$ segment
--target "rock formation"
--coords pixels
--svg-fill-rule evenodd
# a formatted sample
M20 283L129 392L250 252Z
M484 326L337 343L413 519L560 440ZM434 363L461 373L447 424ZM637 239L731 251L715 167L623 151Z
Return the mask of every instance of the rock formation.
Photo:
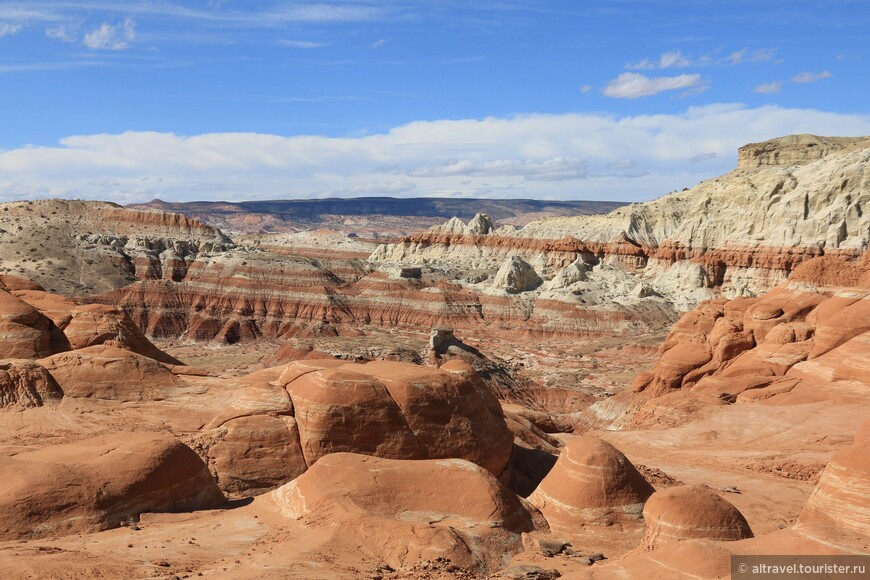
M310 521L312 526L322 526L322 513L332 513L335 518L326 525L342 535L344 541L359 541L364 551L396 568L436 557L446 558L461 568L485 572L503 567L513 554L523 549L520 533L536 529L532 516L517 497L500 484L489 472L470 462L457 459L445 459L422 461L401 461L338 452L324 457L303 475L272 493L285 517Z
M205 466L193 452L170 435L155 433L124 433L55 446L0 459L0 539L26 539L44 536L97 531L118 526L144 512L186 510L215 507L225 501Z
M655 491L624 455L609 443L591 436L577 436L564 447L554 467L530 497L529 501L539 509L552 527L568 528L592 524L612 525L617 524L637 525L640 521L644 503Z
M497 290L502 290L510 294L516 294L534 289L542 283L541 279L535 271L533 267L518 256L514 256L509 259L501 266L496 274L492 285L492 289Z
M835 527L864 538L870 537L870 439L860 433L854 443L835 454L828 465L800 516L799 523L811 523Z
M666 542L693 539L706 539L722 541L731 541L754 537L745 518L735 507L720 496L707 488L699 486L678 486L655 492L647 501L643 509L643 517L646 527L644 542L645 548L651 550Z

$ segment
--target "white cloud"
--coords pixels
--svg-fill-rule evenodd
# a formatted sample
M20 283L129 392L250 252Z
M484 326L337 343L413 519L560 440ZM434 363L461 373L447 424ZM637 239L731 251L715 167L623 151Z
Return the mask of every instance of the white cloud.
M717 154L714 152L710 152L706 153L700 153L696 155L689 159L689 162L695 164L715 159L717 158Z
M661 54L657 61L653 61L649 59L644 59L636 63L626 65L626 69L631 70L648 70L674 68L683 68L692 65L692 61L686 57L678 50Z
M591 91L595 88L594 86L586 84L586 85L581 86L580 91L585 94L590 92Z
M4 22L0 22L0 37L10 36L19 33L23 28L23 24L12 24Z
M765 48L753 50L743 48L723 56L716 52L696 57L692 57L685 55L679 50L662 53L657 59L645 58L637 62L625 64L625 69L630 70L659 70L673 68L685 68L691 66L730 65L736 65L753 62L764 62L773 60L776 54L777 48Z
M515 117L414 122L377 134L356 137L284 136L253 133L220 133L183 136L170 133L144 132L71 136L54 146L24 146L0 152L0 199L46 196L144 201L158 197L169 200L193 199L317 197L388 194L399 196L419 195L502 196L562 199L649 199L734 169L737 146L787 134L870 135L870 115L852 115L770 106L751 108L731 103L690 108L679 114L624 116L600 114L524 115Z
M478 177L501 176L520 176L524 179L534 181L554 181L586 178L587 173L585 164L581 159L565 157L555 157L547 160L499 160L483 162L452 159L440 165L419 167L407 172L410 177L474 176Z
M379 181L359 184L337 193L352 196L365 196L394 195L413 192L416 188L416 183L402 179L389 182L383 182Z
M754 93L765 94L772 94L781 92L783 83L779 81L773 81L775 82L764 83L756 86L753 90Z
M704 84L699 74L686 74L670 77L648 77L639 73L626 72L608 82L602 93L608 97L632 99L647 96L651 96L665 91L696 88Z
M791 78L791 81L795 83L810 83L829 78L834 75L830 72L826 70L819 73L805 72L798 74Z
M736 65L751 62L765 62L773 60L776 54L776 48L768 48L758 49L753 51L747 48L743 48L728 55L719 62L726 64Z
M62 24L45 29L46 36L52 39L70 43L78 41L78 35L73 31L69 29L67 25Z
M105 50L123 50L129 48L130 43L135 39L135 24L129 17L120 25L113 25L106 23L101 24L101 26L85 35L83 39L84 45L92 49Z
M383 47L387 42L387 40L383 38L377 40L372 44L372 48L375 49Z
M298 40L287 40L283 39L275 42L280 46L295 48L305 48L303 49L316 48L326 46L326 43L308 41Z

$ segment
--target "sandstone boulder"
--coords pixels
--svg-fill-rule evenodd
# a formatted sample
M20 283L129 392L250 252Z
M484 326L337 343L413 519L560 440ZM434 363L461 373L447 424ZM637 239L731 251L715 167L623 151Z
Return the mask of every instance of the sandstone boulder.
M654 489L620 451L607 442L592 436L578 436L564 447L554 467L528 499L539 509L552 527L572 528L589 524L603 524L607 525L620 523L639 524L644 502L653 494Z
M730 503L706 487L691 485L674 487L655 492L644 505L643 516L646 526L644 544L647 549L656 549L663 542L693 539L708 539L722 541L731 541L754 537L744 516Z
M122 433L53 446L0 459L0 537L7 540L96 531L116 527L144 512L184 511L221 505L225 500L204 464L193 451L170 435L162 433Z
M40 364L45 367L57 382L66 397L103 399L127 402L131 401L160 400L167 397L183 384L171 371L157 361L114 346L98 345L55 355L39 360Z
M504 566L513 554L523 549L521 533L536 529L531 513L515 495L500 484L489 472L470 462L458 459L415 461L394 460L346 453L337 453L323 457L303 475L273 492L273 497L286 517L300 519L312 526L331 529L342 536L342 540L356 543L362 551L396 568L436 557L445 557L459 567L487 572Z
M52 354L51 341L51 321L28 304L4 290L0 290L0 358L11 358L34 359Z
M331 361L308 361L290 364L278 382L284 382L292 400L306 463L312 465L326 454L344 451L369 454L382 457L412 459L443 458L463 458L478 464L495 474L500 473L510 457L513 439L497 400L474 376L473 370L462 364L461 372L453 372L405 363L378 361L363 365Z

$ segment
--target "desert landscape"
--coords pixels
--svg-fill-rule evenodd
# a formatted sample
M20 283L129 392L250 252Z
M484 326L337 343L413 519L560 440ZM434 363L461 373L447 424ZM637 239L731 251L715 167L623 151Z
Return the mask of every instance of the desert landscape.
M116 203L53 198L0 202L0 571L8 578L361 578L379 579L728 578L734 555L870 556L870 250L870 137L828 137L797 133L743 146L733 171L643 203L496 204L471 210L471 202L393 204L387 199L291 208L291 204Z

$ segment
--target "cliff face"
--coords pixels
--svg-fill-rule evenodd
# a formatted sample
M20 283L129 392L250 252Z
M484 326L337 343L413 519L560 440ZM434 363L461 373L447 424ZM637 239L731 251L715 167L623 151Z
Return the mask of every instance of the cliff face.
M759 143L748 144L738 149L738 169L750 169L765 166L776 166L787 167L806 163L820 159L829 155L842 153L846 151L867 148L870 144L870 139L866 138L838 137L823 137L805 134L782 137Z
M817 256L836 256L852 261L866 249L870 238L870 217L864 211L870 199L870 138L820 138L809 136L793 136L742 147L740 167L730 173L647 203L630 205L603 216L583 216L535 221L515 233L498 229L485 236L462 233L455 227L439 228L378 248L370 258L374 261L462 264L472 268L493 268L506 258L516 255L535 266L547 281L579 254L590 263L617 266L685 311L701 300L721 295L730 297L760 294L786 279L799 263Z
M184 215L150 210L144 211L127 209L110 203L61 200L41 200L0 204L0 258L2 265L0 272L29 278L51 290L69 294L83 294L110 290L130 283L138 279L162 279L181 280L191 262L201 253L224 251L233 245L230 239L219 231Z

